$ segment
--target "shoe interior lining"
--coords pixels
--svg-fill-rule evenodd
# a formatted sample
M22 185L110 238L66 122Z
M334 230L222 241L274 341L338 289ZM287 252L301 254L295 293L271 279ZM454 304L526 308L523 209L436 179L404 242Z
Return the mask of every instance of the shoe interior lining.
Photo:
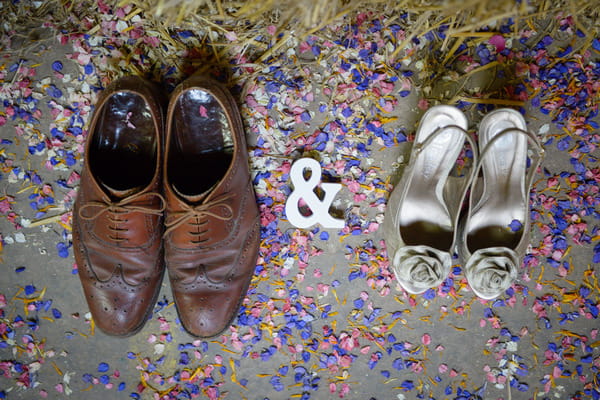
M173 114L172 129L169 148L167 172L169 181L179 193L189 196L197 196L207 191L221 180L226 173L231 163L233 155L233 140L228 120L223 108L216 98L206 91L198 89L190 89L181 94L176 101Z
M463 146L464 138L462 133L453 128L448 128L441 132L437 132L442 127L452 125L458 125L458 119L453 115L441 111L427 116L421 125L415 141L424 142L428 136L436 132L436 136L432 138L417 156L412 167L414 174L406 189L406 196L399 209L401 236L407 245L417 245L421 244L446 251L451 247L453 240L454 225L453 216L447 208L443 193L450 172L454 166Z
M467 240L469 250L473 252L483 248L500 246L515 249L520 241L523 234L522 230L513 231L509 228L512 221L518 221L524 223L528 209L528 197L523 191L526 172L527 140L524 135L517 133L506 133L495 142L482 160L482 170L484 182L483 191L469 222ZM516 127L520 129L527 129L521 119L514 117L509 114L498 114L498 118L490 119L480 128L482 147L497 133L509 128Z
M142 96L129 92L120 92L112 95L103 105L91 140L89 154L89 162L92 174L103 184L112 189L123 190L147 186L151 181L155 172L157 150L156 129L149 106Z

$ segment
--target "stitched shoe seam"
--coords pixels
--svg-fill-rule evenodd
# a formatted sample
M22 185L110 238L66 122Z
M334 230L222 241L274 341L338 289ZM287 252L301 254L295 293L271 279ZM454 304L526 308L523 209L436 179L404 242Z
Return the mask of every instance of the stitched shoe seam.
M221 281L217 281L211 280L203 264L199 264L194 268L196 273L194 280L188 283L174 284L174 288L176 287L180 290L188 290L186 288L196 283L201 275L205 276L206 281L214 285L218 285L222 286L226 285L227 278L231 275L233 271L239 267L247 257L248 252L250 248L252 240L260 233L260 226L257 219L253 225L252 229L248 230L244 238L242 251L238 253L231 267L227 272ZM177 267L171 267L172 270L177 270ZM199 273L200 269L202 273Z
M232 223L234 224L234 228L227 237L218 242L214 243L209 246L198 246L191 249L179 246L171 239L172 235L169 235L165 240L166 244L168 244L170 250L180 252L189 253L193 253L197 251L207 251L216 250L230 245L240 234L241 226L240 219L240 215L232 217ZM239 210L246 210L249 196L251 198L251 187L248 185L241 199L239 207L236 208Z

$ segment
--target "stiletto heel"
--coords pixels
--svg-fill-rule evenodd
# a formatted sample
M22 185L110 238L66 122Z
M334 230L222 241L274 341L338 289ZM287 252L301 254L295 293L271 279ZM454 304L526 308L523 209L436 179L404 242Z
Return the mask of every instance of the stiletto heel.
M473 151L473 166L476 162L476 147L474 141L467 132L467 119L461 110L451 106L434 106L424 114L418 128L408 164L390 197L385 214L384 231L388 254L396 277L403 288L409 293L418 294L441 284L448 274L452 264L450 252L454 246L457 234L456 229L459 211L467 189L472 179L474 168L471 168L468 175L459 179L463 181L462 187L456 185L456 181L450 179L449 175L467 141Z
M488 114L481 122L479 131L480 161L476 168L476 173L482 172L481 182L476 179L472 185L468 211L463 227L460 256L465 264L465 275L474 293L479 297L485 299L493 299L506 290L517 277L517 270L524 256L529 240L529 194L533 178L541 160L543 151L537 138L526 130L526 124L521 114L512 109L499 109ZM533 152L528 169L528 142Z

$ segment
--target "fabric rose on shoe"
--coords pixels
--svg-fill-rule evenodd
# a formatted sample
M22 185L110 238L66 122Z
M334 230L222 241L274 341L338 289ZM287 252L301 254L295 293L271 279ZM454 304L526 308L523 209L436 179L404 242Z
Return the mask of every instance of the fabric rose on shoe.
M394 273L402 287L408 292L414 294L419 294L424 292L428 289L440 285L448 274L452 265L450 253L432 248L428 246L421 245L419 246L410 246L400 247L396 252L392 261Z
M465 269L465 274L473 291L479 297L485 299L492 299L498 296L508 289L517 277L518 256L513 250L503 247L494 247L477 250L469 259Z

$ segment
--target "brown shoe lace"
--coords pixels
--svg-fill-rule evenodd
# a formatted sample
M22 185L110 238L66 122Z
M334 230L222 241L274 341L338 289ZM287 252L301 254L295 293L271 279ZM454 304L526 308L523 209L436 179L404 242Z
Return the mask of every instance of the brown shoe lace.
M233 197L233 194L229 193L210 200L212 201L194 206L183 203L184 210L176 212L169 213L166 219L165 224L167 228L165 231L164 236L181 226L186 222L193 226L200 227L208 222L204 219L200 218L210 216L223 221L229 220L233 218L233 208L226 202ZM190 241L194 244L199 244L207 241L210 239L200 239L201 235L207 232L207 230L201 230L198 227L198 231L187 232L196 238ZM223 207L226 211L225 215L217 212L216 207Z
M158 193L152 192L146 192L144 193L138 193L124 198L115 203L107 196L103 196L102 201L90 201L83 205L79 210L78 214L84 220L93 220L105 213L109 213L108 218L115 225L109 225L108 228L115 235L109 235L110 239L116 242L121 242L127 240L125 237L120 236L121 232L128 230L119 225L128 220L119 218L124 214L134 212L138 212L153 215L162 215L166 207L166 201L163 196ZM153 198L158 198L161 204L158 209L132 203L136 201L147 199L148 201Z

